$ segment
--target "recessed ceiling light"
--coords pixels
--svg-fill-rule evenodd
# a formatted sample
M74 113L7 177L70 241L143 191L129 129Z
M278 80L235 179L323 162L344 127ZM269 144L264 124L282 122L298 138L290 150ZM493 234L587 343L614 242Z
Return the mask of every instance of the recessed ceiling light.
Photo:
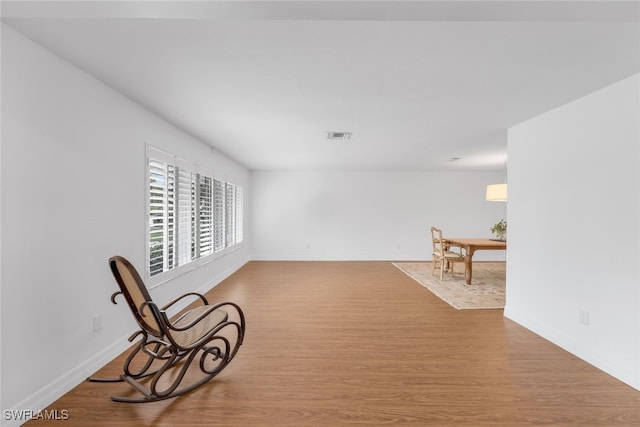
M344 132L331 131L327 132L327 139L332 140L339 140L346 141L350 139L352 135L352 132Z

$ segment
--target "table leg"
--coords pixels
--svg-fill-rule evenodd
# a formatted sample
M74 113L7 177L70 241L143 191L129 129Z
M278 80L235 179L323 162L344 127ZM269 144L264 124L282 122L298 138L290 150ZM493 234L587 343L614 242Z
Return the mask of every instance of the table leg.
M445 272L448 272L449 270L452 266L450 261L446 261L444 264ZM450 244L449 246L448 242L444 241L442 247L442 248L444 251L448 251L450 248Z
M464 264L465 262L465 280L467 285L471 285L472 273L472 261L473 253L476 251L467 245L466 250L466 254Z

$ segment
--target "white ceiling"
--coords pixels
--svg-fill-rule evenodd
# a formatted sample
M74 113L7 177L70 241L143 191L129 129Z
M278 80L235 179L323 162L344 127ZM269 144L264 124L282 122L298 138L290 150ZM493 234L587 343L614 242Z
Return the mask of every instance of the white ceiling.
M379 170L503 169L508 128L629 76L640 72L640 3L595 1L237 1L2 2L2 21L164 118L251 169ZM332 142L325 139L328 131L353 131L350 142Z

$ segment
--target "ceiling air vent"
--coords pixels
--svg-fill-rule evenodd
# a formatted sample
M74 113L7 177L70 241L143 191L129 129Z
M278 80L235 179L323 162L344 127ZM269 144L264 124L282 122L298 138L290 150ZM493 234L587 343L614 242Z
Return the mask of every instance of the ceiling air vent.
M327 139L330 140L335 140L346 141L350 140L351 136L352 136L352 132L341 132L329 131L331 132L327 132Z

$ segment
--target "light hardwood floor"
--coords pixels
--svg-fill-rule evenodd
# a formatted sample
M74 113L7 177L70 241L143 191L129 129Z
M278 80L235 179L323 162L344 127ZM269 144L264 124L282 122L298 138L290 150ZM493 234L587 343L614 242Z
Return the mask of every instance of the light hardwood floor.
M253 426L332 426L352 425L375 426L507 426L530 425L561 426L595 426L640 425L640 393L503 317L502 310L455 310L387 262L251 262L207 294L212 300L233 300L243 307L247 320L246 340L234 362L216 378L188 395L171 400L145 404L113 403L108 396L128 390L125 384L102 384L85 382L51 405L49 409L68 410L70 418L59 425L72 426L173 426L182 425ZM107 376L117 375L123 363L119 357L97 374ZM124 304L112 307L128 316ZM27 425L44 424L34 420Z

